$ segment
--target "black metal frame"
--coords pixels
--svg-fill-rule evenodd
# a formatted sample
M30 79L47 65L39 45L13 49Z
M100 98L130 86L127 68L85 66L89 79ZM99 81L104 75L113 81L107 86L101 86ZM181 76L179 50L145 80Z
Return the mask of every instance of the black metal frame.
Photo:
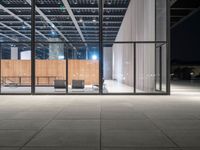
M32 1L31 10L31 26L32 24L31 33L31 40L30 42L24 41L26 42L2 42L5 43L26 43L31 44L31 92L29 93L2 93L1 90L1 85L0 88L0 95L170 95L170 9L169 11L170 5L170 1L166 0L167 20L167 24L166 28L167 34L167 41L156 41L125 41L113 42L113 44L132 44L133 46L133 59L134 71L133 78L134 84L132 93L104 93L103 90L103 44L109 43L111 42L107 42L103 41L103 2L99 0L99 42L79 42L80 43L94 43L99 44L99 92L97 93L69 93L68 90L68 50L65 50L66 66L66 92L64 93L36 93L35 90L35 44L41 43L42 42L39 42L35 40L35 13L36 15L35 6L35 0L30 0ZM161 44L160 49L162 49L162 45L166 45L166 60L167 66L166 75L167 79L166 88L166 92L162 92L162 88L159 93L137 93L136 90L136 50L137 44ZM0 44L0 82L1 80L1 63L2 56L1 42ZM43 43L62 43L66 44L73 43L71 44L76 43L78 42L49 42L44 41ZM156 24L156 17L155 19L155 26ZM155 17L156 15L156 10L155 12ZM162 67L161 64L160 67Z

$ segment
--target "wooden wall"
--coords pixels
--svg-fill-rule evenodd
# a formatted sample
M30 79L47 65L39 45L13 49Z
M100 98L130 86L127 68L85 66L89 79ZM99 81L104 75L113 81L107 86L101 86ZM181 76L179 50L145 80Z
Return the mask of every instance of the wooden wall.
M99 76L99 63L98 61L90 60L69 60L68 63L68 81L70 85L73 79L81 80L85 80L85 84L87 85L94 84L98 84ZM66 80L66 61L64 60L36 60L36 84L39 85L53 85L53 80L58 79ZM1 76L3 81L3 77L7 77L6 83L7 82L19 82L19 80L21 80L21 84L24 85L30 85L31 81L31 61L29 60L1 60Z
M83 80L85 80L85 84L89 85L94 84L98 84L99 78L99 61L91 60L90 61L86 60L69 60L68 63L69 68L68 69L68 80L70 85L72 81L72 79Z

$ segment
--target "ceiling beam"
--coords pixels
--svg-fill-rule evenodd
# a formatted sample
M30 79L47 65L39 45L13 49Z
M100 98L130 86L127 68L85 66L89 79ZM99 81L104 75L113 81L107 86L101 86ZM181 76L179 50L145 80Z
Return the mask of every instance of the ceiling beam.
M171 29L175 28L175 27L183 22L189 18L193 15L200 11L200 7L197 7L199 8L195 8L197 9L195 10L186 16L181 19L176 23L171 26Z
M36 6L35 5L35 10L40 14L51 27L53 27L53 29L59 33L63 39L67 42L69 41L58 29L51 21L52 20L49 20L45 14ZM31 0L26 0L29 4L30 6L31 4ZM73 47L72 44L71 46Z
M67 0L62 0L62 1L64 5L67 10L67 11L71 18L76 28L80 35L83 42L85 42L85 39L80 28L76 19L69 4Z
M179 0L171 0L170 2L170 6L172 6Z
M6 8L0 4L0 9L2 9L9 14L21 22L22 22L31 29L31 25L29 24L23 20L18 16ZM37 30L35 30L38 34L42 36L43 38L48 39L47 37Z
M7 35L0 33L0 37L1 36L5 37L16 42L20 41L19 40L12 37L10 37Z
M81 10L85 9L86 10L92 9L92 10L96 9L95 10L99 9L96 7L71 7L72 10L76 10L77 9ZM102 9L108 10L106 9L113 10L125 10L128 8L126 7L105 7ZM41 9L49 10L58 9L56 10L61 9L63 10L63 8L57 7L38 7ZM30 9L30 7L6 7L9 9Z
M181 18L185 16L181 15L172 15L169 17L174 18Z
M49 21L52 23L50 25L55 25L53 23L74 23L71 21ZM103 23L120 23L123 21L103 21ZM0 22L9 23L19 23L19 21L2 21ZM86 23L93 23L92 19L91 21L83 21ZM36 21L36 23L44 23L44 21ZM98 20L95 22L98 23ZM26 22L30 22L32 21L28 21Z
M193 10L197 8L195 8L169 8L172 10Z
M99 15L94 15L87 14L83 15L73 15L76 17L99 17ZM103 17L114 17L115 18L120 17L124 17L124 15L103 15ZM52 17L71 17L68 15L47 15L45 16ZM16 15L19 17L30 17L30 15ZM11 15L5 15L1 14L3 15L0 14L0 17L8 17ZM36 15L36 17L40 17L40 15Z
M25 38L29 39L30 41L31 39L31 38L25 35L20 32L19 32L16 30L12 28L1 22L0 21L0 25L1 25L6 28L7 28L12 31L17 33Z

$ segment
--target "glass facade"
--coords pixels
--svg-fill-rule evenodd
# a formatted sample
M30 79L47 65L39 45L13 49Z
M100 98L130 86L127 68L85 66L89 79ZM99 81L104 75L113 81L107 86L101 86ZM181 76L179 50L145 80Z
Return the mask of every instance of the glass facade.
M0 72L1 85L0 92L2 94L134 94L169 94L169 66L168 27L168 0L107 0L103 1L95 0L22 0L2 0L0 3Z

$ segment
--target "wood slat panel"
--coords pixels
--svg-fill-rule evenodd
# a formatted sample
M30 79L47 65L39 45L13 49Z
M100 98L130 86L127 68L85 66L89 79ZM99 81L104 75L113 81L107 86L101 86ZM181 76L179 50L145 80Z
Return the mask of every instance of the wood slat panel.
M69 60L68 63L68 78L69 84L71 84L73 79L74 80L85 80L85 84L88 85L94 84L98 84L99 78L99 62L95 60ZM58 79L66 80L66 61L64 60L36 60L36 84L39 85L53 85L53 80ZM8 81L5 82L9 82L13 81L14 82L18 83L21 76L21 84L24 85L30 85L31 81L31 61L29 60L1 60L1 76L4 77L9 77L8 79L12 81Z

